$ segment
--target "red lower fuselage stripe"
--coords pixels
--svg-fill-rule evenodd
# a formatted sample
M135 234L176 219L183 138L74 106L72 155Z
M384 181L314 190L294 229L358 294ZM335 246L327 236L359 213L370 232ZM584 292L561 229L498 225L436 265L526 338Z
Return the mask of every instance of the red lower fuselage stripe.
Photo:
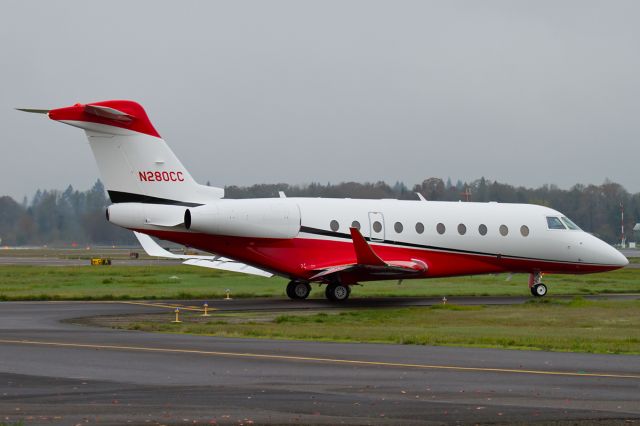
M298 278L308 278L315 274L317 270L336 265L356 263L352 241L337 241L333 239L302 238L284 239L258 239L242 237L217 236L205 234L150 230L139 230L156 237L220 255L283 275ZM372 244L373 249L381 258L389 261L418 259L428 266L426 273L417 277L443 277L508 272L522 272L543 271L549 273L559 273L582 274L619 269L615 266L552 261L483 254L460 253L441 249L427 249L379 244Z

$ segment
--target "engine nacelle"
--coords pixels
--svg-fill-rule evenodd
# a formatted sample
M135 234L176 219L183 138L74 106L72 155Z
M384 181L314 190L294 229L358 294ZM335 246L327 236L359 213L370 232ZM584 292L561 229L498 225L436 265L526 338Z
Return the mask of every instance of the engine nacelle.
M184 207L171 205L164 205L137 203L118 203L109 206L106 212L106 216L108 221L116 225L127 228L141 229L155 227L173 227L183 224L184 214Z
M184 214L184 224L186 228L192 231L218 235L245 237L290 239L295 237L299 233L301 220L299 208L293 200L283 199L258 199L236 200L222 199L206 205L187 209Z

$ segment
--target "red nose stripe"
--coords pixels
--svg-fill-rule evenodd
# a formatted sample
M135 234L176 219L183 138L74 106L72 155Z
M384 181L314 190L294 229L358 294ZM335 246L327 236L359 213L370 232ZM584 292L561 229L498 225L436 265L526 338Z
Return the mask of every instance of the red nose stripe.
M86 104L77 104L69 107L65 107L51 110L48 115L52 120L61 121L75 121L97 123L127 129L160 138L159 134L151 123L145 111L141 105L135 102L127 100L111 100ZM88 106L100 106L110 108L131 116L126 119L109 114L97 114L95 109L85 108Z

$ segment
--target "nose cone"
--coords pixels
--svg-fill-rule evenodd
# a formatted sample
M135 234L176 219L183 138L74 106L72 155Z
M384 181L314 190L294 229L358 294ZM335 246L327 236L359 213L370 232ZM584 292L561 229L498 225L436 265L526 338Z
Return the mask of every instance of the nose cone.
M602 241L601 242L601 247L599 250L599 255L600 263L612 266L616 268L621 268L627 266L629 263L628 259L616 248Z
M615 252L615 265L620 267L624 267L628 265L629 264L629 260L619 251L615 248L611 247Z
M592 235L585 233L581 236L583 254L582 258L584 262L593 264L597 269L602 271L619 269L629 264L628 259L618 250L614 247Z

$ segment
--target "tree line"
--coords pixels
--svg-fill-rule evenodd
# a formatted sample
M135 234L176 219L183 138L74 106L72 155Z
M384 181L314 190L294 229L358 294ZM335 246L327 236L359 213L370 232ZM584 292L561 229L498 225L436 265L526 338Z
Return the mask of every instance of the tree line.
M545 185L538 188L518 187L483 178L470 182L457 181L454 185L450 179L429 178L410 188L400 181L390 185L384 182L366 183L346 182L335 184L312 183L307 185L271 184L258 184L244 187L230 186L225 188L225 198L277 197L280 190L290 197L367 198L375 199L390 198L409 200L418 200L416 193L422 194L427 200L440 201L461 201L517 203L528 203L548 206L564 213L585 230L611 243L619 242L621 237L621 208L624 208L627 239L633 241L632 228L640 217L640 193L630 194L619 184L607 181L600 185L576 185L569 189L561 189L554 185ZM105 220L105 209L110 203L102 183L98 180L90 190L77 192L71 185L65 191L51 190L38 190L29 202L26 198L20 203L8 196L0 197L0 236L3 245L31 245L54 244L58 245L113 244L135 244L132 233L110 224Z

